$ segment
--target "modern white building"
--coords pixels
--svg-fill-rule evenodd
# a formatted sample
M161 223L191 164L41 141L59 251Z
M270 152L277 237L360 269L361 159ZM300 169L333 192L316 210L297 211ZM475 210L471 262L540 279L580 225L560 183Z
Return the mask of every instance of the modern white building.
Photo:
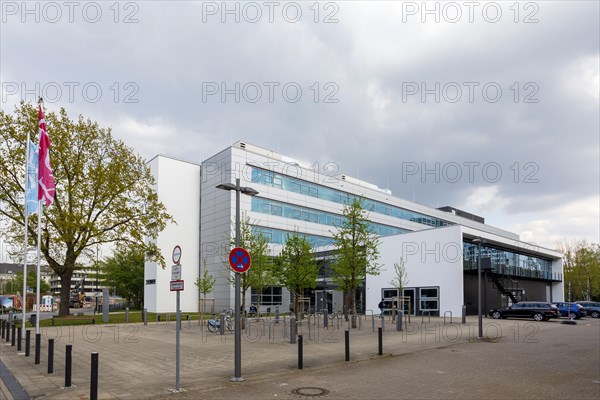
M149 161L150 167L156 182L155 189L160 199L176 222L169 224L156 240L166 263L165 268L153 262L145 262L145 274L144 307L153 312L173 312L176 307L176 294L170 290L172 259L172 252L175 246L179 246L182 250L181 259L181 277L184 281L184 289L181 296L181 309L188 311L198 311L198 291L194 283L197 279L200 266L200 196L201 172L200 165L159 155Z
M269 240L273 254L278 254L288 235L297 232L307 237L316 249L330 247L335 227L341 222L344 203L355 196L362 196L374 231L381 236L380 257L381 275L368 277L356 295L360 310L375 309L382 297L388 301L397 294L391 285L393 264L403 258L408 272L408 283L403 294L414 298L411 312L419 314L424 310L438 315L450 310L457 316L463 304L473 313L475 273L477 254L473 239L483 238L482 260L489 271L486 275L486 308L522 298L559 301L563 298L562 257L560 253L521 242L517 234L486 225L483 218L449 207L437 209L392 196L390 191L345 175L329 174L324 166L306 165L277 153L242 142L237 143L197 165L159 155L149 162L157 183L156 189L159 197L177 222L167 227L156 240L166 260L170 260L173 246L182 246L182 277L185 281L185 289L182 293L182 310L197 311L198 291L193 284L204 265L218 281L213 292L217 310L233 308L234 290L228 278L230 274L227 259L235 233L235 192L216 189L217 185L240 179L240 185L255 189L259 194L253 197L241 195L241 218L248 218L253 230L263 233ZM163 312L175 310L175 294L169 291L170 267L163 269L153 263L146 263L146 276L145 306L150 311ZM307 291L313 308L341 309L343 296L337 292L326 275L327 252L319 252L322 272L316 289ZM261 294L263 309L278 307L283 311L288 311L290 296L284 288L272 287ZM246 304L253 300L249 293Z

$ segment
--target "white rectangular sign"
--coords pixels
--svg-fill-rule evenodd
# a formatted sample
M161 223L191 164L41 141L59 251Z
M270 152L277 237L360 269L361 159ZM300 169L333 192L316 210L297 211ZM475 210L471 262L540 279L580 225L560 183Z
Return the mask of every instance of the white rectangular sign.
M182 280L174 280L170 282L170 291L183 291L184 289L184 281Z
M172 268L171 280L173 281L177 280L181 280L181 265L173 265Z

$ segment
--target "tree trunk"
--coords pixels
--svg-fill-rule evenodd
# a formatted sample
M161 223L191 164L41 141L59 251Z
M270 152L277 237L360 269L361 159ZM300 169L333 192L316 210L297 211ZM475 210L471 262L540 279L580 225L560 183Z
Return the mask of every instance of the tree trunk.
M297 291L295 292L294 293L294 313L296 320L297 320L299 316L298 313L299 295Z
M350 295L348 291L347 290L344 294L344 302L345 304L343 312L344 311L345 322L346 320L347 322L349 318L350 300Z
M351 301L353 313L352 314L352 328L357 328L356 315L357 315L356 306L355 295L355 291L356 289L355 288L351 290Z
M71 282L73 271L67 268L60 277L61 281L60 301L59 316L65 316L69 315L69 308L71 289Z

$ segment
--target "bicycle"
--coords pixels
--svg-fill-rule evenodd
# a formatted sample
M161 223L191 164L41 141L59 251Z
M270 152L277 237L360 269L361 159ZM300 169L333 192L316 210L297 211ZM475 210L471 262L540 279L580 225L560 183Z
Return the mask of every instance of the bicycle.
M328 313L328 318L333 321L334 320L337 318L337 319L341 319L343 316L343 312L340 310L338 310L331 313Z
M211 319L207 321L207 327L210 332L215 333L220 331L221 325L220 319ZM225 323L225 328L230 332L234 331L233 330L233 322L231 318L231 313L227 312L224 317Z

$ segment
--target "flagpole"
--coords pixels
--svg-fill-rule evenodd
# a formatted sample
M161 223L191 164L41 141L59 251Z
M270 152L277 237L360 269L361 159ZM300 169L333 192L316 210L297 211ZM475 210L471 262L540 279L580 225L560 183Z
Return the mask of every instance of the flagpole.
M40 265L41 257L40 259L41 235L41 222L42 206L42 202L40 199L38 202L38 214L37 241L37 260L36 295L36 334L40 334Z
M28 239L28 217L27 196L27 192L29 177L29 147L30 136L28 131L27 136L26 148L25 167L25 193L24 210L25 208L24 219L25 230L24 237L24 250L23 273L22 309L22 338L25 338L26 334L26 329L25 325L26 321L26 305L27 283L27 261Z

